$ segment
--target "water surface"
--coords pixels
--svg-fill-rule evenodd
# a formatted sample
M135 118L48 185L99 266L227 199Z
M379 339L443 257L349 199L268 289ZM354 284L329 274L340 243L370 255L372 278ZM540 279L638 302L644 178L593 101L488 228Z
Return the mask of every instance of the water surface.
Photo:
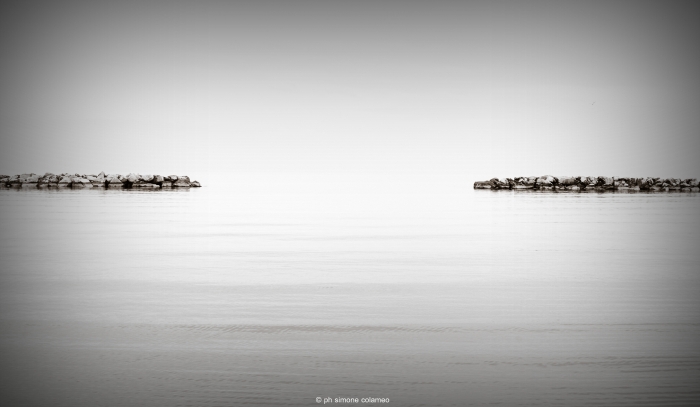
M516 191L476 191L461 177L249 175L191 190L153 191L0 189L0 363L0 395L10 406L230 406L234 405L317 406L316 397L383 397L400 406L527 405L700 405L700 271L699 236L700 195L693 193L563 193Z

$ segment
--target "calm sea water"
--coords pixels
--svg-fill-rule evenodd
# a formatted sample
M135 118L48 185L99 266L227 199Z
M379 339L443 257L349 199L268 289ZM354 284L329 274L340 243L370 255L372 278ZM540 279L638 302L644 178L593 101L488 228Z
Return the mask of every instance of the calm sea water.
M315 406L319 396L326 405L458 406L473 405L700 405L700 196L695 193L564 193L513 191L473 191L470 180L457 177L298 175L243 175L187 191L148 191L0 189L0 404L11 406ZM364 397L389 398L389 404L361 402ZM358 403L336 403L335 397L360 398Z

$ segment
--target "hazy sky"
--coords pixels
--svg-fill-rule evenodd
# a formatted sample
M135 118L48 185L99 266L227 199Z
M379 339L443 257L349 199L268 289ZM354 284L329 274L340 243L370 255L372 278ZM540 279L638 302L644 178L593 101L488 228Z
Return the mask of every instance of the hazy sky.
M200 180L215 172L357 173L376 172L463 173L468 180L493 176L567 174L700 177L697 155L700 150L700 28L693 8L669 1L486 2L428 1L257 1L243 2L58 2L5 4L0 12L0 173L39 172L126 172L191 174Z

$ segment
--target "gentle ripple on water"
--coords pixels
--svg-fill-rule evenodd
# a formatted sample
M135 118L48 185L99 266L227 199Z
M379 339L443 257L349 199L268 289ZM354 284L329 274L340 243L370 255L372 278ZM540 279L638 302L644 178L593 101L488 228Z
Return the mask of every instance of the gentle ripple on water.
M389 397L392 405L422 406L505 405L700 405L700 280L699 227L700 200L696 194L567 194L477 191L425 184L389 189L355 182L350 189L320 182L321 187L291 188L289 179L176 192L0 190L0 265L0 355L3 404L74 406L229 406L233 405L298 406L316 405L316 397Z

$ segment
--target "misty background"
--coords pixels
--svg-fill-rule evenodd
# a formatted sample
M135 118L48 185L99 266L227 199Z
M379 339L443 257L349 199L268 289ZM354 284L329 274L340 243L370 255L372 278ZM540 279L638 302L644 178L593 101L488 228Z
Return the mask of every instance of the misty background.
M699 176L697 154L700 149L700 46L700 27L686 2L613 1L609 2L298 1L162 2L38 2L4 3L0 12L0 173L95 172L187 174L203 183L232 174L298 174L297 182L314 182L314 175L337 176L337 180L372 179L371 174L422 174L433 180L446 173L466 183L495 176L539 175Z

